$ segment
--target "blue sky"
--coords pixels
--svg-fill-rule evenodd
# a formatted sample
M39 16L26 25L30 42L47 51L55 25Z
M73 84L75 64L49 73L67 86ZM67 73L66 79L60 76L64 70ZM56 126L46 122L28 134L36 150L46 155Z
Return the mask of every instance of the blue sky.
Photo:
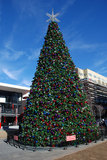
M57 18L60 20L59 27L63 35L66 45L69 49L70 54L76 66L82 69L88 68L104 76L107 76L107 0L50 0L4 0L0 0L0 82L19 85L26 86L30 85L35 73L40 52L44 43L44 37L46 34L49 23L45 22L49 17L45 16L47 12L51 14L53 7L55 13L59 12L60 14Z

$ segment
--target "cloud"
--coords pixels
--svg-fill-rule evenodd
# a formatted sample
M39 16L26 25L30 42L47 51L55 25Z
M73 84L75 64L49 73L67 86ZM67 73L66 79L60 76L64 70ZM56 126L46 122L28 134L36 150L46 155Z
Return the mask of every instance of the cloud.
M23 69L16 70L12 70L10 71L6 68L2 68L2 72L6 75L11 79L16 80L18 80L20 74L22 73Z
M63 6L60 12L60 16L61 16L65 13L68 8L68 7L72 6L75 2L77 0L69 0L67 1L66 2L64 6Z
M100 59L95 59L94 65L93 65L95 69L95 71L96 69L99 74L103 74L105 77L107 74L107 55L106 57L104 56L100 57L98 58Z
M40 50L40 48L36 49L31 49L31 53L32 54L28 55L28 59L31 60L32 60L39 57L40 53L41 48Z
M106 74L107 72L107 67L100 67L100 68L97 72L100 74Z
M13 61L14 60L15 61L19 59L19 58L25 54L23 51L18 51L14 50L2 49L4 50L0 50L1 59L8 60L9 61Z
M90 44L92 43L87 43L81 40L75 40L70 43L69 44L69 48L75 50L73 49L78 50L85 50L90 52L91 51L96 51L96 53L100 52L98 53L103 55L106 54L107 47L107 43L96 43Z
M104 64L105 62L107 65L107 58L102 58L104 59L97 60L94 64L95 67L98 67Z
M25 80L23 80L22 83L22 85L30 86L31 85L31 81Z
M89 44L82 41L80 41L76 40L78 41L73 41L70 48L73 49L87 49L85 50L90 49L92 50L95 49L99 47L99 44Z
M41 5L42 7L41 2L40 0L39 1L31 0L33 1L29 0L20 0L22 1L16 0L12 0L14 7L16 8L20 15L20 19L21 18L24 16L26 16L26 15L31 17L32 16L37 16L38 18L38 11L40 15L41 11L42 13Z
M2 70L10 79L17 80L16 76L11 72L10 73L7 69L3 68Z
M15 61L19 59L19 58L25 54L25 52L23 51L19 51L13 48L12 45L12 40L11 39L7 41L6 41L4 45L4 47L1 51L0 49L0 53L1 59L12 61L14 60Z

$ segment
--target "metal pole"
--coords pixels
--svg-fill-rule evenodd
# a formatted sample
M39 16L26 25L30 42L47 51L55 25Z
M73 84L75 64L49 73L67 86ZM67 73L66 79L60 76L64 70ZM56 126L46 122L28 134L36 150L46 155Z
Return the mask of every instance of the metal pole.
M16 108L15 112L16 110L15 115L16 113L15 118L15 125L19 124L18 123L17 112L18 114L18 109Z

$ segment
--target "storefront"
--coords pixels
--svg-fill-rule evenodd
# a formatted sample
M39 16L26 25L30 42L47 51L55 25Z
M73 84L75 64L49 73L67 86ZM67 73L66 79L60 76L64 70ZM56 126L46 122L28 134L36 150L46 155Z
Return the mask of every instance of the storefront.
M0 127L3 126L13 125L17 125L18 123L18 116L22 113L24 105L23 107L24 102L23 104L22 102L23 100L23 96L27 93L29 92L30 88L26 87L19 86L13 85L2 83L0 83L0 113L1 111L0 116Z

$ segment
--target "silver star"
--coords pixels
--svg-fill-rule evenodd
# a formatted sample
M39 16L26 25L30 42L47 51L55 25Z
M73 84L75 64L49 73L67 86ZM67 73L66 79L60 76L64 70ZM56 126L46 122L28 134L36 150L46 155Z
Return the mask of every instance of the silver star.
M49 18L50 17L47 21L48 22L50 21L54 22L55 21L60 22L56 17L60 14L58 13L54 15L54 12L52 8L52 15L48 13L46 14Z

